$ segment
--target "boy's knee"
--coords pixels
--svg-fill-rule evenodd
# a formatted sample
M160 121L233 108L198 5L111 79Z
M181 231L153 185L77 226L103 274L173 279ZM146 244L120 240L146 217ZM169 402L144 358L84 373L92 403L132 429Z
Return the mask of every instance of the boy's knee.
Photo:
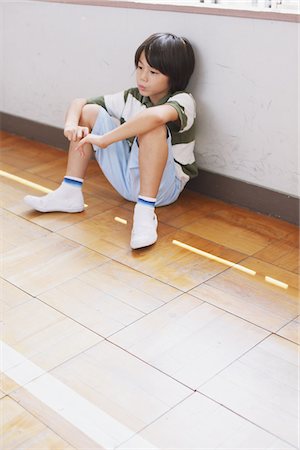
M161 125L145 133L139 135L138 138L139 144L142 145L143 143L147 143L148 141L159 140L165 141L167 138L167 129L165 125Z
M100 106L95 104L87 104L83 106L81 113L79 124L82 126L86 126L92 129L94 125L100 110Z

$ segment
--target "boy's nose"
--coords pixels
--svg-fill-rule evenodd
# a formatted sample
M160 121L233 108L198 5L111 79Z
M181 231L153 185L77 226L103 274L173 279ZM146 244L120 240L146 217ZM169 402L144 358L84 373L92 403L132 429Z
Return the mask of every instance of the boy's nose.
M147 73L146 72L142 72L141 76L141 80L146 81L147 81Z

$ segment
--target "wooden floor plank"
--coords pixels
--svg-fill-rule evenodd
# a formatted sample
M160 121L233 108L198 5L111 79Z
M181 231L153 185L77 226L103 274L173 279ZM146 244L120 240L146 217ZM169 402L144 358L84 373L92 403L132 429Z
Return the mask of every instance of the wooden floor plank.
M270 450L278 449L291 450L294 448L283 441L251 423L241 417L234 414L229 410L196 392L190 397L156 421L137 435L118 448L123 450L158 449L178 449L182 450L193 449L201 450L212 449L232 449L255 450L259 449Z
M300 345L300 317L298 316L297 318L290 322L279 330L277 333L278 335L283 337L294 342L299 345Z
M0 236L0 253L2 254L21 245L28 241L32 241L41 237L46 236L50 234L47 230L36 225L5 210L0 210L0 218L1 222L2 232Z
M91 268L95 267L104 263L107 259L96 252L80 246L76 243L56 235L50 234L49 236L43 237L23 245L4 254L4 261L2 273L4 278L32 295L37 295L70 279Z
M183 291L187 291L229 268L231 264L237 263L245 258L245 255L212 242L204 239L192 233L174 229L169 229L165 236L161 236L154 246L133 252L127 248L114 255L115 259L131 267L163 282L171 285ZM183 248L175 244L174 241L190 246L190 248ZM201 250L202 254L196 254L197 250ZM162 230L162 223L159 229Z
M65 152L59 150L40 143L24 139L17 138L9 142L5 141L1 148L1 159L4 163L9 164L22 170L28 169L50 161L54 159L65 159Z
M252 275L240 272L233 268L194 288L190 293L198 298L223 309L271 331L276 332L298 315L299 311L299 301L298 278L296 274L272 265L263 261L253 258L248 258L243 261L243 265L255 272ZM282 283L282 285L275 285L276 282Z
M276 240L266 247L254 255L255 257L263 260L277 266L295 273L300 274L300 264L299 241L299 229L297 229L280 240Z
M0 401L2 433L1 441L3 446L1 448L4 450L18 450L22 449L39 450L53 449L60 450L71 450L74 448L62 439L54 432L35 417L23 408L15 401L9 397L5 397Z
M297 447L299 426L298 417L298 348L296 344L274 335L269 337L203 386L200 387L200 391L251 421L291 444Z
M5 313L5 325L1 337L4 344L4 355L12 355L8 360L3 362L3 370L6 377L2 377L1 382L1 388L5 393L9 393L19 387L45 372L61 364L68 359L101 341L102 337L88 330L82 325L70 319L61 313L39 301L33 298L28 301L12 308L8 309ZM28 365L28 360L36 366L36 370L29 370ZM18 377L13 377L16 372ZM18 357L19 353L23 357Z
M269 333L259 328L210 305L201 302L188 294L184 294L112 336L109 340L181 382L195 389L259 342L266 337Z
M0 287L1 295L0 299L1 309L0 311L4 314L4 312L29 301L33 298L31 296L5 280L0 278Z
M214 212L210 216L200 217L194 222L184 227L183 230L196 234L202 237L246 254L251 255L263 249L276 239L285 237L292 231L294 231L295 226L282 222L272 218L261 216L250 211L236 208L229 206L224 207L224 208Z

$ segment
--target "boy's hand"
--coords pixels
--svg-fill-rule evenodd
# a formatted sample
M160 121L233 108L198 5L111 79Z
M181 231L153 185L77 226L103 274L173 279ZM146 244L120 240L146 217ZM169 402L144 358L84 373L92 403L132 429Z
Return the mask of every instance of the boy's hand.
M75 151L79 151L82 157L86 156L85 155L84 149L84 145L88 143L93 145L97 145L99 147L103 149L107 147L108 145L109 144L105 143L104 136L91 134L87 134L84 138L80 140L80 141L75 149Z
M77 126L70 125L66 125L64 129L64 134L66 138L70 141L74 141L75 142L80 140L89 134L89 129L90 128L77 125Z

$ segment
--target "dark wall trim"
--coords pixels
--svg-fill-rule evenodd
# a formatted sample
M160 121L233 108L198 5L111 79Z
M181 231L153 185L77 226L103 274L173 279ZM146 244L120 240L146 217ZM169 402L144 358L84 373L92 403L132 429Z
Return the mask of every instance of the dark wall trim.
M263 214L268 215L299 225L299 209L300 203L298 198L239 180L228 177L200 169L199 175L196 179L189 181L188 188L199 193L241 206ZM10 133L15 134L62 149L67 149L68 143L63 134L62 129L5 113L0 112L0 119L1 129Z
M190 181L188 185L190 189L198 192L224 201L230 203L237 204L238 206L245 207L257 212L275 217L297 225L299 225L299 217L300 213L299 209L300 203L300 199L283 193L278 192L242 181L200 169L199 176L195 179Z
M62 129L20 117L1 112L0 113L0 126L1 130L14 134L22 136L26 138L41 142L55 147L66 150L68 147L68 140L64 137Z

